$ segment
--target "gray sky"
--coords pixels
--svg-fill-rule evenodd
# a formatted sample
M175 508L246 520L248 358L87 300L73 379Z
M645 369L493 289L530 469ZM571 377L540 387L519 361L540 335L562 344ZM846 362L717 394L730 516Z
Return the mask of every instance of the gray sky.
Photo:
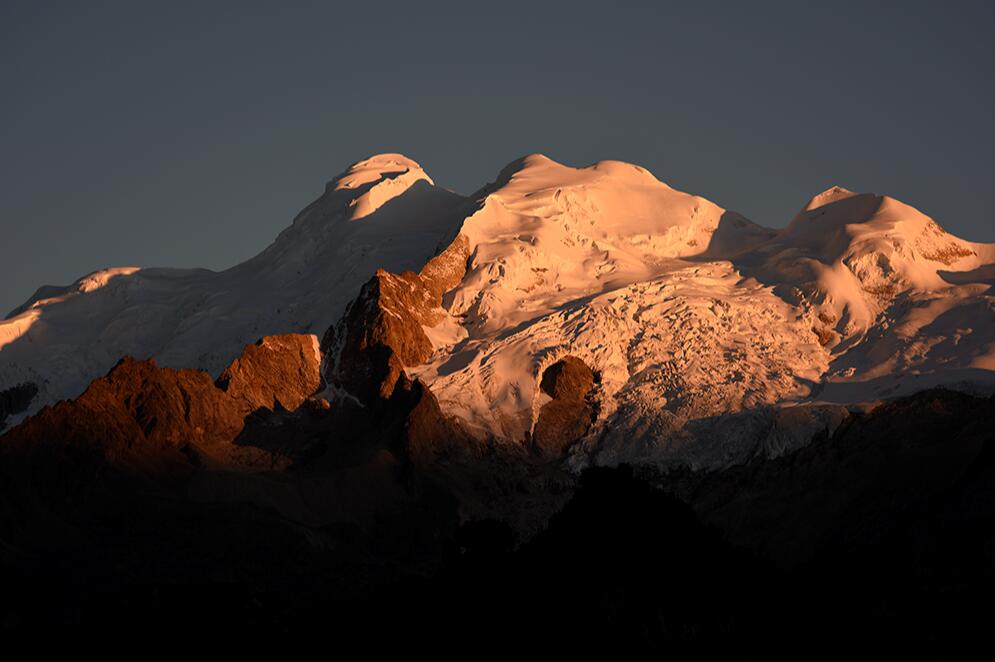
M257 2L61 3L4 1L0 6L0 311L12 309L42 284L66 284L92 270L114 265L228 267L259 252L344 167L375 152L400 151L420 162L438 184L466 194L492 179L509 160L536 151L573 166L610 158L639 163L673 186L703 196L767 225L782 226L809 197L833 184L892 195L921 209L963 238L995 242L995 226L986 200L995 178L993 10L983 2L683 3L393 2Z

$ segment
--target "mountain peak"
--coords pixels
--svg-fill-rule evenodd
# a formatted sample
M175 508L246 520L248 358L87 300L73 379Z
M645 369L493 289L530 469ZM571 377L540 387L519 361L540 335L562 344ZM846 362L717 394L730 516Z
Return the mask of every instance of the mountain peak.
M872 218L880 208L886 198L872 193L858 193L840 186L835 185L811 198L799 211L788 225L788 232L802 231L809 232L813 227L813 223L820 227L851 223L863 223Z
M402 194L415 184L422 181L433 187L435 183L417 162L399 153L384 153L375 155L355 163L326 185L326 193L350 192L351 200L349 204L352 209L351 220L357 220L369 215L388 201Z
M810 199L804 208L804 211L811 211L820 207L836 202L861 195L871 195L857 193L839 185L834 185Z
M424 178L430 185L435 183L417 162L399 153L377 154L353 164L345 171L329 182L327 190L334 191L358 188L385 179L395 179L401 177L413 181Z
M538 152L529 154L519 159L520 162L526 167L538 167L550 165L563 166L562 164L544 154Z
M654 184L665 184L643 167L620 160L601 160L585 167L574 167L563 164L541 153L533 153L514 160L502 169L498 177L498 185L507 184L514 176L556 178L558 185L570 185L574 183L590 181L595 176L607 177L616 180L639 181L648 180Z
M551 170L568 170L568 166L559 163L541 153L533 153L515 159L508 163L499 173L495 181L482 189L483 192L489 192L500 188L510 183L513 178L520 177L526 173L530 175L538 172Z

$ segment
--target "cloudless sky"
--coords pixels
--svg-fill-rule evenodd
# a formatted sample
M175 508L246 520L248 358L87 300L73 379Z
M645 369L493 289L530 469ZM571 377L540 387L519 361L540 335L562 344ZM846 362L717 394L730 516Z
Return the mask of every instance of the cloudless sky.
M577 167L608 157L638 163L676 188L699 194L765 225L782 226L808 198L833 184L892 195L921 209L964 239L995 241L989 198L995 181L995 66L994 10L985 2L496 2L194 2L2 2L0 6L0 311L14 308L42 284L67 284L90 271L114 265L228 267L259 252L347 165L376 152L399 151L420 162L438 184L466 194L491 180L512 159L536 151Z

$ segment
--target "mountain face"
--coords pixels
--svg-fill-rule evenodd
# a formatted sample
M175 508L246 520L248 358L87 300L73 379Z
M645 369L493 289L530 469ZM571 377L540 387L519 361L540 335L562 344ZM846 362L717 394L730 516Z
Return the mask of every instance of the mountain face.
M258 409L297 408L319 387L320 377L317 347L312 336L286 336L263 338L258 344L247 346L242 356L231 364L216 383L208 374L197 370L160 368L154 360L138 361L129 357L123 359L104 377L95 380L79 398L49 406L5 436L3 450L6 457L23 455L50 459L55 466L64 461L103 463L157 476L190 465L213 462L227 465L270 468L280 463L278 455L232 444L242 431L247 417Z
M340 176L261 255L225 271L114 268L88 275L68 287L44 287L0 324L0 579L7 594L0 626L125 623L129 632L158 634L181 625L209 636L253 622L280 632L335 632L343 641L403 631L405 644L447 628L475 645L499 631L556 640L581 621L597 624L580 646L700 655L704 649L769 656L771 621L787 631L781 651L828 640L849 651L869 638L942 657L946 641L984 630L995 571L993 387L995 383L995 246L959 240L913 208L890 198L832 188L814 197L783 230L767 229L699 197L673 190L637 166L607 160L578 170L535 154L512 163L475 194L464 197L442 189L410 158L388 153L357 163Z
M384 154L357 163L331 183L261 255L226 271L115 268L89 275L67 288L44 287L0 325L0 393L21 406L6 413L12 423L48 403L75 396L124 356L154 359L164 367L200 369L215 375L258 336L308 332L320 338L327 401L388 399L401 379L416 380L475 444L510 446L568 458L572 467L628 461L709 468L740 463L757 454L773 457L807 443L814 431L834 428L849 407L945 384L980 386L995 382L995 299L990 292L995 246L962 241L916 210L891 198L833 188L814 197L783 230L763 228L702 198L675 191L638 166L608 160L577 170L536 154L512 163L479 192L466 198L437 187L417 163L399 154ZM549 371L565 364L591 384L569 404L542 386Z

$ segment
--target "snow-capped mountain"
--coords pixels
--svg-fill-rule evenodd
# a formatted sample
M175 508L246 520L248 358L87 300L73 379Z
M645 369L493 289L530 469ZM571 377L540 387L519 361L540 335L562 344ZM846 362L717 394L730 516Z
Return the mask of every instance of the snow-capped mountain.
M281 333L308 333L320 336L342 313L346 305L378 267L393 270L417 269L451 239L465 198L438 187L416 163L398 154L383 154L355 164L328 184L323 195L310 205L260 255L221 273L201 269L113 268L93 273L66 287L44 287L0 323L0 391L23 382L35 383L40 390L30 408L79 395L91 380L107 372L122 356L153 357L163 366L200 368L216 375L247 345L266 335Z
M525 446L558 436L555 453L573 444L573 461L676 457L693 465L727 465L759 451L774 456L841 420L841 404L870 402L936 384L995 384L995 247L954 238L927 216L895 199L833 188L816 195L783 230L767 229L702 198L674 190L638 166L608 160L577 170L536 154L514 162L477 193L466 198L437 187L416 162L392 153L359 162L340 176L260 255L227 271L116 268L89 275L67 288L44 287L0 325L0 392L30 382L40 389L26 412L61 398L73 398L124 355L155 358L165 366L202 368L215 375L260 336L292 332L322 336L328 386L323 398L365 398L356 359L372 347L386 347L385 366L359 371L384 396L400 371L421 381L436 397L441 411L481 442Z

